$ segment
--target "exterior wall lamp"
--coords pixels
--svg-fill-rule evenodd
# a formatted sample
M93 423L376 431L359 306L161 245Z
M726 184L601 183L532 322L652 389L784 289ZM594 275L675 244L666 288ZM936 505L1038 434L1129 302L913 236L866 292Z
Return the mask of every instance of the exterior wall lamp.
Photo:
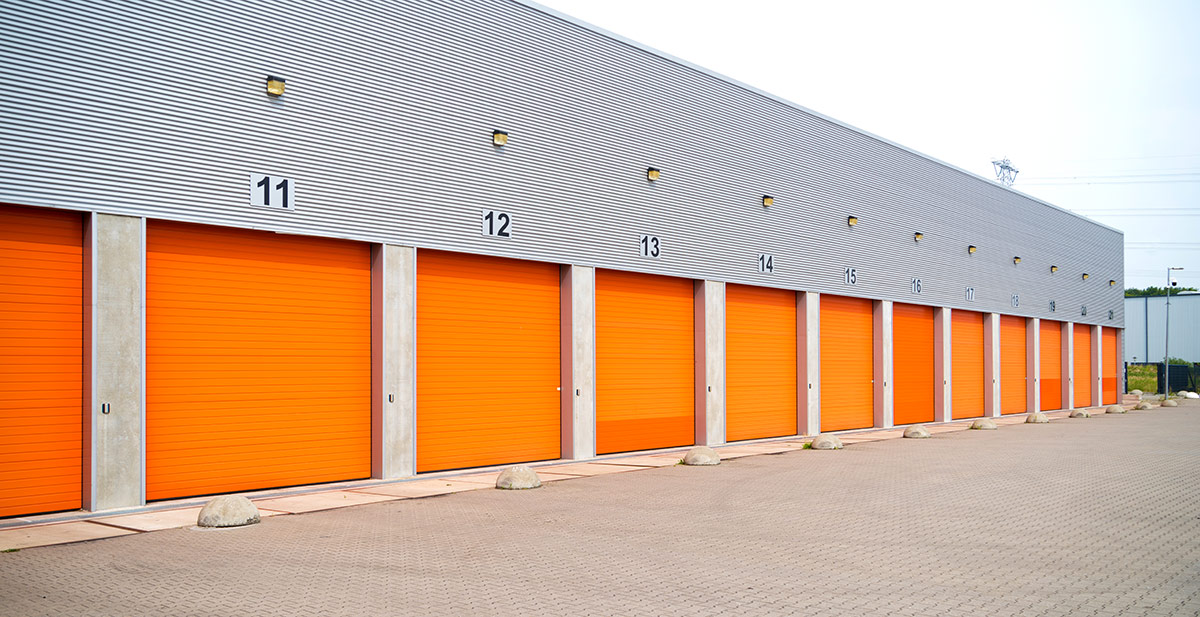
M974 245L969 245L968 248L968 254L972 254L976 253L977 249L978 248Z
M1013 261L1014 264L1018 264L1022 262L1021 257L1017 256L1014 256Z
M493 130L492 135L492 142L494 146L499 147L507 145L509 135L507 132L498 130Z
M847 217L847 222L848 226L852 227L858 225L858 217L852 215Z
M922 240L924 236L924 234L920 232L914 232L913 236L914 242L918 242Z
M1054 273L1058 271L1058 266L1054 265L1053 264L1050 268L1050 270L1053 274Z
M269 76L267 76L266 89L268 94L275 97L280 96L285 92L286 79Z
M773 205L774 201L773 197L766 195L762 195L762 205L765 207L769 207Z
M651 181L655 181L659 179L661 173L659 169L651 167L647 167L646 174L647 180Z

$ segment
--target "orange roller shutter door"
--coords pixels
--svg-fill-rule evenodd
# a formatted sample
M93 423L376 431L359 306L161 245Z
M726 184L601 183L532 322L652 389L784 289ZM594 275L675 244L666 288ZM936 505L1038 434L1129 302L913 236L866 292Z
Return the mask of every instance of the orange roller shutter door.
M1080 324L1074 324L1073 343L1074 352L1073 363L1074 369L1073 382L1074 402L1076 407L1084 407L1093 405L1091 393L1091 385L1093 380L1091 356L1092 347L1091 334L1091 326Z
M985 411L984 354L984 317L982 313L955 309L952 313L952 366L951 370L952 402L952 414L954 419L982 417Z
M1043 320L1039 321L1040 372L1040 392L1041 410L1055 410L1063 408L1062 393L1062 322Z
M619 271L596 269L596 441L598 454L688 445L693 444L695 432L694 299L693 280Z
M1027 359L1026 318L1003 315L1000 322L1000 346L1001 360L1000 364L1001 408L1002 414L1015 414L1027 411Z
M1104 327L1102 331L1103 393L1103 405L1116 404L1118 396L1117 379L1119 367L1123 364L1123 360L1117 357L1118 338L1119 334L1117 329Z
M792 435L797 434L797 335L796 292L792 291L732 284L726 284L726 439L730 441Z
M893 307L893 345L895 361L893 365L894 423L899 425L934 421L935 390L934 369L935 354L934 341L934 311L933 307L895 303Z
M874 422L873 353L873 301L866 299L822 295L820 299L820 338L821 432L873 427Z
M147 231L146 280L146 495L155 499L362 478L370 475L371 351L370 246L360 243L150 220Z
M81 214L53 210L0 206L0 437L0 517L79 508L81 504L83 388L83 254L84 220Z
M553 459L560 457L560 268L557 264L426 250L417 254L417 470L421 472Z

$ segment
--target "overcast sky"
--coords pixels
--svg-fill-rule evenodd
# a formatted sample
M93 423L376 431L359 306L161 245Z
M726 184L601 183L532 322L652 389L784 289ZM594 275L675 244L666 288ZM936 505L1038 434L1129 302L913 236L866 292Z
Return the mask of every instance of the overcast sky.
M1167 265L1187 268L1176 275L1181 285L1200 287L1200 0L988 2L840 0L836 2L757 0L703 3L674 0L541 0L542 5L745 83L975 173L994 179L991 159L1006 156L1021 170L1014 188L1124 231L1126 286L1164 285Z

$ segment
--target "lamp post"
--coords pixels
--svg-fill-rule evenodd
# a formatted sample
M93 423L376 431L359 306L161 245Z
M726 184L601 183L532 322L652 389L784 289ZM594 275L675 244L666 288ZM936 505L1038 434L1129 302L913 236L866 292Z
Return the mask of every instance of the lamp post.
M1169 318L1170 296L1171 289L1173 285L1170 274L1171 271L1179 271L1185 269L1181 267L1168 267L1167 272L1166 297L1165 331L1164 350L1164 400L1169 397L1169 365Z

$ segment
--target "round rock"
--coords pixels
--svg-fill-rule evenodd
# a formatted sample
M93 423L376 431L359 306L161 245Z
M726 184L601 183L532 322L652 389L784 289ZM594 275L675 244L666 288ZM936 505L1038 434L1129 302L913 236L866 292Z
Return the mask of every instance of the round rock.
M838 437L834 435L818 435L811 443L810 448L814 450L831 450L842 449L844 446Z
M1186 395L1188 399L1200 399L1200 393L1194 392L1190 392Z
M997 426L993 420L987 418L983 418L974 421L970 427L973 430L996 430Z
M1122 405L1109 405L1106 409L1106 413L1125 413L1126 411Z
M1162 407L1177 407L1178 403L1174 400L1167 399L1169 400L1164 400L1161 404Z
M201 527L236 527L259 523L261 519L256 506L247 497L234 495L224 495L213 498L203 507L198 516L197 524Z
M1149 402L1143 401L1137 404L1134 408L1136 410L1148 410L1154 408Z
M1084 409L1076 409L1071 412L1070 417L1073 418L1090 418L1091 416L1090 412Z
M1140 396L1144 393L1139 389L1134 389L1129 392L1129 394Z
M903 438L912 438L917 439L930 438L931 434L928 429L921 425L914 425L906 428L903 434Z
M689 450L682 460L684 465L695 466L699 466L720 465L720 457L712 448L705 446L698 446Z
M538 488L542 486L541 482L535 471L530 467L523 465L509 467L502 471L498 477L496 483L496 488L506 490L521 490Z
M1049 417L1045 414L1040 412L1036 412L1031 414L1026 418L1025 423L1037 424L1038 423L1049 423Z

